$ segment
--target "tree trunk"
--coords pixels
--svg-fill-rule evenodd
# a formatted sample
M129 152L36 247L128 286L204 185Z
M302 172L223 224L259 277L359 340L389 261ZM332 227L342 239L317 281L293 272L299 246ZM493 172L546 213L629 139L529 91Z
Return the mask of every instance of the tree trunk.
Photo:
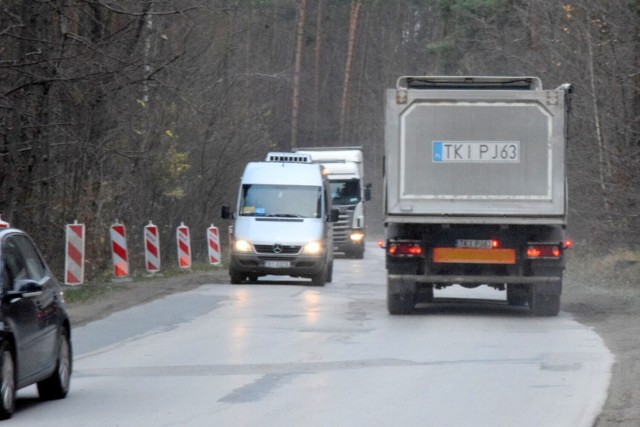
M590 24L591 20L590 16L587 12L585 35L587 51L588 78L590 87L593 116L593 120L595 128L595 137L598 145L599 161L599 175L600 185L602 192L605 212L609 212L609 201L607 181L610 175L610 168L609 151L607 146L607 142L603 135L598 104L597 91L595 78L593 43Z
M323 0L318 0L317 8L316 29L315 54L314 85L314 124L313 135L314 147L317 143L319 118L320 88L320 56L322 45L322 30Z
M306 4L306 0L301 0L299 10L297 24L296 39L295 60L293 86L292 109L291 145L291 150L294 151L297 147L298 119L299 113L300 75L302 52Z
M347 59L345 69L343 87L343 92L340 119L340 144L344 144L345 129L349 106L349 92L353 60L356 31L357 27L359 10L361 5L360 0L353 0L351 10L350 23L348 41L348 46Z

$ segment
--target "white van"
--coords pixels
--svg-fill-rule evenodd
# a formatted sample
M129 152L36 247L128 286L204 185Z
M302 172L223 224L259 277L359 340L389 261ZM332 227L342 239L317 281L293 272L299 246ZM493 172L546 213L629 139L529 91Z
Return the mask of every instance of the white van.
M237 204L234 212L227 206L222 206L222 218L234 219L229 272L232 284L238 284L246 279L253 281L264 275L284 275L311 278L313 286L321 286L332 280L333 264L333 236L332 223L338 219L339 211L331 207L330 187L327 179L323 174L321 165L311 163L310 156L291 153L269 153L266 161L248 163L241 179Z

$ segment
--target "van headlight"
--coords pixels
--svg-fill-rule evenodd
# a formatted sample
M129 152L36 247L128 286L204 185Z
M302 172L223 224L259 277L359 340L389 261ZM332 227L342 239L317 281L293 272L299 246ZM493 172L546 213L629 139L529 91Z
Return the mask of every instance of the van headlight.
M252 250L252 246L248 241L244 240L236 240L234 243L234 251L239 252L251 252Z
M303 249L303 253L306 254L320 254L323 250L323 246L321 242L315 241L314 242L310 242L305 245Z

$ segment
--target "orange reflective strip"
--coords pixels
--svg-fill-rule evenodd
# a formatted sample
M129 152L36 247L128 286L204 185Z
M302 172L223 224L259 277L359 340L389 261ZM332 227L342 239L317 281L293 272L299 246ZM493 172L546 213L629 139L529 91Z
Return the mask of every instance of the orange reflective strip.
M433 253L433 261L440 263L467 263L490 264L515 264L516 258L514 249L500 249L478 248L434 248Z

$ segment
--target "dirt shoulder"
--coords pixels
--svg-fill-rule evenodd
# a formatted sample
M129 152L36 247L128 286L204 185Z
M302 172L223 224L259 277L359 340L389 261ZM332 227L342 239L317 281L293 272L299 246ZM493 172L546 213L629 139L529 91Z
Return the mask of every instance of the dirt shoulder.
M187 291L198 287L204 284L219 283L228 283L228 274L226 269L218 269L210 272L186 273L168 277L159 276L139 281L102 284L100 292L86 301L66 304L72 325L76 327L106 317L112 313L155 300L175 293ZM67 293L74 292L71 288Z
M615 362L613 367L611 383L606 403L594 426L601 427L640 427L640 296L638 290L621 289L613 290L605 285L598 287L583 285L567 280L563 296L562 310L572 313L577 321L593 328L603 339L608 347L615 355Z
M592 277L588 281L580 266L573 266L574 270L580 273L566 275L563 297L562 310L572 313L577 321L591 327L602 337L609 348L616 356L608 398L602 412L594 424L597 427L633 427L640 426L640 289L633 284L613 288L611 284L599 283ZM208 283L228 283L228 274L224 268L209 272L184 274L165 278L161 277L128 283L106 285L102 293L82 303L67 304L73 326L78 326L106 317L111 313L167 296L174 293L187 291ZM630 271L630 276L637 277L634 271Z

